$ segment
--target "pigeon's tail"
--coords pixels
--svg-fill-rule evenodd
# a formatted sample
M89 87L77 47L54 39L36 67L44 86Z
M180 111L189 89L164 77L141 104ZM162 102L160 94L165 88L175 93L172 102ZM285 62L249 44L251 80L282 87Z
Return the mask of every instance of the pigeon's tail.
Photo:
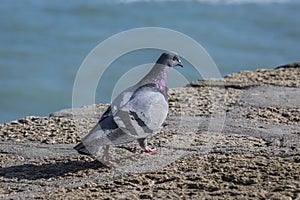
M85 155L92 155L90 153L82 143L83 142L80 143L73 148L78 151L78 153Z

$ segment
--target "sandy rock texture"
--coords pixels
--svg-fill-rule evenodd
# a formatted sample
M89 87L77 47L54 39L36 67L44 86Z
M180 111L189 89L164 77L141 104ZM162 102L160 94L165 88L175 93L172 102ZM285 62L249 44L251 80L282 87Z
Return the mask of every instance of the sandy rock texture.
M268 70L246 71L226 76L222 79L202 80L191 83L186 87L169 89L169 99L170 111L160 133L150 138L150 144L158 148L159 152L155 154L143 154L136 142L111 148L111 154L116 162L115 168L108 168L94 158L77 154L73 147L96 123L100 115L109 105L91 105L75 109L67 109L53 113L48 117L35 117L31 116L0 125L0 199L300 199L300 63L294 63Z

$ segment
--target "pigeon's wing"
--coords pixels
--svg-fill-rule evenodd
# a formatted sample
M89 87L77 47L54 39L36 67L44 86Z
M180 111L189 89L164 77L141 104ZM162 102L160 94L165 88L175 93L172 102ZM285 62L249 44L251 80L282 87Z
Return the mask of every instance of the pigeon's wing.
M164 94L157 89L152 87L139 87L133 94L127 103L116 112L113 117L115 122L122 131L128 135L137 139L141 138L145 138L151 134L158 132L167 115L168 111L168 103L166 99Z
M104 146L112 144L112 142L108 137L111 133L116 132L122 132L118 127L116 123L114 123L113 118L111 112L111 107L109 107L106 111L101 117L99 121L96 125L82 140L80 144L75 147L75 149L81 153L86 154L96 155L99 150Z
M91 155L89 154L95 155L103 146L115 144L120 144L130 142L136 139L136 137L133 137L123 132L114 121L114 114L118 112L119 108L127 104L129 100L133 93L134 87L130 87L124 91L119 95L117 97L103 114L94 128L82 139L81 143L74 148L81 153Z
M133 141L137 138L127 134L121 129L118 126L115 122L113 118L113 115L111 111L111 107L109 107L105 113L104 113L95 127L82 139L81 144L76 149L82 153L87 154L96 155L99 150L104 146L109 145L114 145L126 143Z
M126 89L119 94L114 100L111 104L111 114L114 115L125 105L128 103L135 91L138 87L137 84Z
M137 86L132 86L123 91L118 95L107 109L102 115L98 123L99 123L105 119L110 117L114 115L120 108L126 104L127 104L134 92L135 88L137 88Z

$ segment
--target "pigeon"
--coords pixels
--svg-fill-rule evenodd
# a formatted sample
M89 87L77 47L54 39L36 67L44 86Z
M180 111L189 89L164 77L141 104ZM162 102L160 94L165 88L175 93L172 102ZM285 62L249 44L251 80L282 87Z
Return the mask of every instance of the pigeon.
M177 53L173 52L163 52L152 68L149 73L136 84L126 89L118 95L108 108L103 114L98 122L92 130L83 138L81 142L74 147L78 152L78 153L92 156L96 156L99 151L104 148L103 160L106 161L112 160L109 156L108 151L110 145L119 145L131 142L137 140L139 144L144 150L145 153L157 152L157 149L149 147L147 143L147 137L158 133L168 114L167 79L167 74L168 70L176 66L184 67Z

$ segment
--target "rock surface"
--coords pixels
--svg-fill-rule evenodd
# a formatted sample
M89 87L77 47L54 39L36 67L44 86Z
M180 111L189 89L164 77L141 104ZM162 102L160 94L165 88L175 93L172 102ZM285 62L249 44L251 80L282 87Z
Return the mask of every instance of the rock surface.
M82 199L86 198L105 199L258 199L300 199L300 71L299 62L269 70L247 71L229 75L222 79L192 82L188 87L169 89L169 98L170 110L169 115L160 133L150 138L151 145L158 147L160 152L151 155L141 153L136 142L112 148L111 153L117 164L115 168L107 168L95 159L77 154L73 147L97 121L100 114L106 109L108 105L92 105L76 109L67 109L53 113L48 117L28 117L0 125L0 199Z

